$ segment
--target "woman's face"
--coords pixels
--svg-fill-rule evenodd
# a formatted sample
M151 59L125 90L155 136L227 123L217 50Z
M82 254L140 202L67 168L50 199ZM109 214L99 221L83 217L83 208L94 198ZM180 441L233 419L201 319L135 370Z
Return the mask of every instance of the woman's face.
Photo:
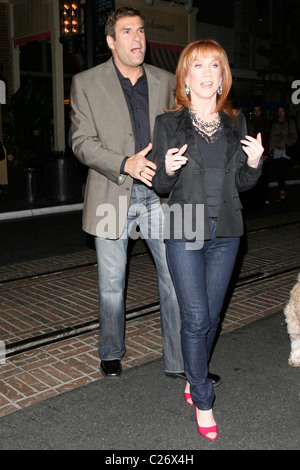
M222 81L222 72L220 62L213 57L200 57L196 56L189 68L186 77L186 84L188 84L190 88L191 101L199 99L211 99L216 93Z
M283 120L285 117L285 109L283 107L279 107L278 110L278 116L280 120Z

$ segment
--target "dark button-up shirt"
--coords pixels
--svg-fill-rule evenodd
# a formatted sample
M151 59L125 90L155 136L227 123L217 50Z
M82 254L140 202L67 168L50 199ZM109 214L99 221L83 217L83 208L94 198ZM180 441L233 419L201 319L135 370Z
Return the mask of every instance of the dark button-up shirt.
M126 101L131 119L135 142L135 152L137 153L146 147L151 141L149 117L148 89L147 78L144 71L142 76L137 81L135 85L132 85L130 79L123 76L115 65L116 70ZM120 173L124 173L124 166L127 158L126 156L121 166Z

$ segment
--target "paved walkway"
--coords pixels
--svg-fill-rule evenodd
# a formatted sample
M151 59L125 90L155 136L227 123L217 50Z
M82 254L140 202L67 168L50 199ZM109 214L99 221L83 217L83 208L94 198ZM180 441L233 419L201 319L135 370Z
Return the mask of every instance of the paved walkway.
M102 450L97 453L97 464L121 463L139 468L148 468L149 463L160 465L165 461L166 465L203 465L203 450L300 450L299 426L300 414L299 385L299 369L288 366L286 358L289 352L289 344L282 312L277 312L222 335L213 356L212 367L222 372L223 384L216 391L214 414L218 424L219 436L216 441L210 442L197 434L194 408L185 404L183 396L184 382L180 379L169 379L163 373L162 358L126 370L119 380L95 380L85 385L3 416L0 420L0 450ZM223 459L232 455L221 454Z
M95 381L101 378L97 348L98 333L97 312L97 276L95 251L85 245L79 251L43 257L41 252L39 257L13 262L2 266L0 277L1 317L0 338L5 343L7 355L6 361L1 367L0 390L0 416L4 416L27 406ZM247 249L243 254L233 288L228 299L226 315L223 322L222 334L232 331L283 309L288 299L300 268L300 211L286 206L287 210L267 208L268 214L251 215L247 216ZM161 357L161 340L156 273L151 259L145 249L142 241L135 244L131 258L126 306L127 316L126 339L127 351L123 361L123 370L130 369ZM23 233L34 233L42 219L37 217L34 221L22 220ZM51 221L56 224L58 215L48 219L49 233ZM9 230L5 242L9 252ZM223 373L219 369L214 373Z

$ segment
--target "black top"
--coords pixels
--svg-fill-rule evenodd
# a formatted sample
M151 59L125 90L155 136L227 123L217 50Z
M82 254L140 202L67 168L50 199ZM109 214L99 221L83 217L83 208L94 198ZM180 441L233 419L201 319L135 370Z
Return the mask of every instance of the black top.
M204 180L208 210L209 217L218 217L218 211L223 183L227 141L224 133L223 128L218 130L215 134L217 134L214 138L209 141L201 136L200 134L196 133L197 137L197 141L200 151L204 172Z
M130 79L124 77L115 65L116 70L126 101L131 120L135 141L135 152L137 153L146 147L151 141L149 115L148 88L147 77L143 68L143 74L133 86ZM124 167L127 157L125 157L121 166L120 173L126 174L124 171Z

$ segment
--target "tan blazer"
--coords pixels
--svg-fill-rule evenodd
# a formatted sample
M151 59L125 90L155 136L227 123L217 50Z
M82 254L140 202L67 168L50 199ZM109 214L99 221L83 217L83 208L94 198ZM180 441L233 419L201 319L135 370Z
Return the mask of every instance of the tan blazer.
M83 216L83 230L91 234L106 238L116 239L120 237L125 225L132 188L133 180L130 176L120 175L120 167L125 156L131 156L135 154L135 148L134 137L129 113L126 102L112 59L105 63L80 73L73 77L70 96L72 109L72 147L77 158L89 168L85 194ZM147 77L149 94L149 113L151 137L153 134L155 117L164 112L166 108L172 109L175 84L175 77L171 73L144 63L145 72Z

